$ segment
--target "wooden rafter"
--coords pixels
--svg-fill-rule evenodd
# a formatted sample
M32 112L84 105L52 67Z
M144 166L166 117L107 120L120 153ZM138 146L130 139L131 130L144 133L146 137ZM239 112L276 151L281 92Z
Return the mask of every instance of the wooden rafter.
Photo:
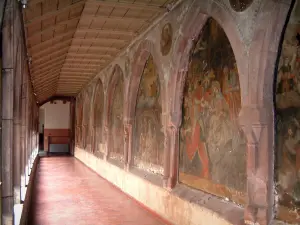
M38 16L30 20L25 21L25 27L27 27L31 24L37 22L39 22L43 20L48 19L54 16L56 16L62 13L63 12L70 10L76 7L82 5L82 7L85 3L86 2L82 0L82 1L77 2L62 8L58 10L56 10L46 13L41 16Z
M45 71L49 71L51 69L55 66L55 67L59 67L63 66L64 61L60 61L62 62L58 62L52 65L49 65L42 68L40 68L31 72L32 75L34 75L45 72Z
M69 35L74 34L76 29L72 28L65 32L58 35L56 35L52 38L47 40L31 46L29 47L28 45L28 49L32 50L33 52L36 48L37 49L46 44L56 44L58 43L54 43L52 42L58 41L59 44L61 38L65 38L64 37ZM69 40L71 40L70 38Z
M32 70L43 67L55 62L63 60L66 58L66 55L65 55L58 57L44 62L42 63L34 64L29 68L32 69L34 69Z
M52 53L50 52L55 52L55 51L63 49L61 48L65 48L69 47L72 41L71 39L61 42L59 42L54 44L50 47L47 48L43 50L41 50L37 52L33 52L31 51L30 53L32 57L36 58L40 56L41 55L47 55Z
M74 63L89 62L93 62L98 64L99 66L99 63L103 63L107 62L107 60L99 59L84 59L86 58L78 59L74 59L66 58L66 62L70 63Z
M56 68L54 69L53 69L46 71L42 73L40 73L36 75L33 75L32 73L32 79L34 82L40 79L45 76L47 76L47 77L54 73L59 72L60 72L60 69L62 68Z
M125 17L112 16L108 17L109 16L92 15L84 15L85 20L86 19L107 21L114 22L131 23L144 23L148 22L150 18L133 17L129 17L125 16Z
M95 50L103 51L112 52L116 53L120 51L121 49L113 47L101 46L96 46L84 45L80 45L72 44L70 48L75 48Z
M33 64L38 63L39 63L44 60L49 58L49 60L53 59L50 57L54 57L52 56L55 55L59 53L61 54L59 55L67 54L67 52L69 48L70 47L65 47L67 48L64 48L60 50L47 55L45 55L41 57L40 57L37 59L33 60L32 64L33 62Z
M88 45L90 43L101 43L105 42L126 43L129 41L127 40L122 39L106 38L73 38L74 41L80 41L82 43L86 43L87 41Z
M73 18L59 22L55 24L54 25L49 27L49 26L46 28L42 30L35 32L31 34L27 38L27 40L29 40L35 37L43 34L50 31L54 31L56 29L61 27L61 25L67 25L73 22L78 20L79 22L80 17L75 17Z
M85 33L91 33L106 34L121 35L134 37L138 35L138 33L132 30L120 30L104 29L99 29L85 28L79 27L77 31L76 32L80 33L84 32Z
M42 66L38 66L31 68L31 73L36 74L34 73L40 72L46 69L47 69L51 68L50 69L56 66L61 65L64 63L64 59L59 59L61 60L54 61L50 63L46 64Z
M94 53L96 54L88 53L77 53L69 52L68 54L68 58L70 56L76 58L74 57L78 58L82 58L82 57L86 58L90 58L94 59L97 58L101 58L112 59L113 56L109 54L104 54Z
M86 3L89 4L101 6L110 7L123 8L127 8L141 10L150 11L161 12L165 12L166 10L165 8L160 6L151 4L143 3L130 3L112 2L100 0L90 0Z

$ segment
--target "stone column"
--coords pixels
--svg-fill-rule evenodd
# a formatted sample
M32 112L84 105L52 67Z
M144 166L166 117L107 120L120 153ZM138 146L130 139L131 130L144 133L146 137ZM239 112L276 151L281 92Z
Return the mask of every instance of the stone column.
M20 48L21 44L19 43L17 55L18 59L16 66L17 66L15 79L14 84L14 99L13 120L13 134L14 140L13 145L14 159L13 163L14 167L14 201L17 205L18 204L20 203L21 171L21 109L20 105L21 95L21 89L22 77L21 72L22 74L21 61L22 57L21 56L22 52Z
M75 107L76 103L74 99L73 98L70 102L70 140L71 138L70 145L70 154L74 156L75 146Z
M2 178L2 221L4 225L8 224L12 224L13 220L13 174L14 169L13 166L13 112L14 76L14 58L15 54L14 50L14 37L15 33L14 18L14 1L7 1L3 19L2 38L2 108Z
M263 108L263 107L252 107L243 107L240 113L240 123L247 139L247 204L244 216L245 224L256 224L265 225L269 224L272 218L273 206L274 200L272 196L273 194L273 166L274 158L272 138L273 132L272 133L273 125L273 114L271 106Z
M133 120L131 119L125 119L124 122L124 166L126 171L129 171L131 166L132 166L132 141L133 133L132 135L133 129Z

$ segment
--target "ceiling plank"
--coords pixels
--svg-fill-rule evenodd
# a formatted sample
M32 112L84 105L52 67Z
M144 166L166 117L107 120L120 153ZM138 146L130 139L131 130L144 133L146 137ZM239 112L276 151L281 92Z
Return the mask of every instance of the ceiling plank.
M119 43L126 43L131 41L122 39L106 38L78 38L74 37L73 40L76 41L80 41L82 43L89 43L87 44L94 43L103 43L107 42L114 43L112 42L116 43L118 42Z
M68 25L68 24L77 20L79 21L80 19L80 17L73 17L75 18L68 19L57 23L52 26L49 27L49 26L45 29L29 34L31 35L27 37L27 40L29 40L35 37L36 36L41 35L45 33L50 31L54 31L55 29L60 28L61 25Z
M48 71L41 73L37 74L39 75L32 76L32 79L34 82L41 79L46 76L48 77L49 76L54 73L59 72L60 72L60 69L62 68L56 68L52 69Z
M104 29L98 29L88 28L78 27L78 28L76 32L82 33L81 32L87 33L91 33L106 34L121 35L134 37L138 36L138 32L127 30L120 30Z
M42 63L35 64L31 64L31 65L30 69L34 69L46 66L54 62L60 61L66 59L66 55L65 55L55 58L52 59L44 62Z
M34 75L41 73L42 73L51 69L55 67L57 68L58 67L62 67L64 63L64 61L60 61L62 62L57 62L54 64L46 66L42 68L39 68L33 71L31 71L31 74Z
M64 59L58 59L60 60L53 61L45 65L39 66L41 65L31 68L31 72L34 73L36 73L38 71L45 69L45 68L54 67L57 65L63 64L64 63Z
M72 42L72 39L71 39L61 42L56 43L50 47L47 48L43 50L38 50L40 51L36 52L29 51L30 55L35 58L35 57L39 57L39 56L44 54L48 54L56 50L61 50L61 48L66 47L66 45L69 44L67 47L69 47ZM58 48L60 49L56 49L57 48Z
M74 34L76 30L76 28L72 29L70 29L67 31L61 34L57 35L56 35L52 38L47 40L31 46L27 46L29 50L33 51L38 48L42 45L49 44L49 43L53 44L53 42L54 41L59 40L61 38L71 34ZM70 39L72 38L68 39L68 40L72 40ZM58 44L56 43L54 43L54 44Z
M84 45L72 44L70 48L75 48L95 50L104 51L113 52L117 53L117 52L121 51L121 49L113 47L101 46L96 46Z
M100 0L90 0L92 1L88 1L87 4L97 5L109 7L126 8L134 9L151 11L160 12L166 12L166 8L162 7L158 5L138 3L130 3L112 2Z
M68 56L76 57L80 57L80 58L84 57L87 58L89 57L94 59L97 58L103 58L112 59L113 57L113 56L108 54L104 54L94 53L96 54L90 53L76 53L70 52L69 51Z
M101 65L101 63L105 63L109 61L101 59L86 59L84 58L80 59L66 58L66 62L71 63L73 62L74 63L87 62L91 62L98 63L98 65Z
M61 53L61 55L65 54L66 56L69 48L70 47L65 47L67 48L64 48L58 51L54 52L50 54L39 57L40 58L31 62L34 64L39 63L39 62L44 60L50 57L52 59L48 59L51 60L53 59L51 57L56 54Z
M126 16L122 17L114 16L110 16L92 15L82 15L83 18L86 19L100 20L114 22L131 23L148 23L151 18L132 17L128 17Z
M24 26L27 27L31 24L37 22L39 22L43 20L51 18L52 16L56 16L63 12L70 10L76 7L82 5L82 7L85 3L85 1L81 1L74 3L67 6L58 10L56 10L46 13L41 16L38 16L30 20L25 21Z

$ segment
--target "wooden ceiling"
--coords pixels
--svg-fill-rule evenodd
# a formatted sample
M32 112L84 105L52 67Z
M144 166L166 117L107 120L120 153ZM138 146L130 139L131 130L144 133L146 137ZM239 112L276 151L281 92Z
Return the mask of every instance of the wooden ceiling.
M157 17L166 12L166 7L168 3L175 2L173 0L81 0L28 0L28 5L23 11L25 34L28 54L30 65L31 78L33 86L38 102L42 102L53 96L75 96L88 81L93 78L96 74L113 60L117 54L129 45L133 39L146 29Z

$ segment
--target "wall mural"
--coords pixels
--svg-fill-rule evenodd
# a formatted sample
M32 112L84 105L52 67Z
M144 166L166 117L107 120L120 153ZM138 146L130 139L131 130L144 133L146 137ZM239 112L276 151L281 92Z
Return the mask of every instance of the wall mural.
M121 74L118 78L113 95L112 101L111 118L110 131L111 129L111 138L110 145L111 143L110 153L110 157L119 161L123 162L124 160L124 143L123 138L124 134L123 121L123 98L124 94L123 90L124 86L123 76Z
M161 106L160 87L159 77L154 64L152 56L150 56L146 63L141 79L138 92L136 109L135 126L135 140L133 152L134 158L134 165L142 169L156 173L163 174L163 164L164 134L162 129L161 116L162 110Z
M94 134L93 147L94 153L98 156L102 156L105 152L105 150L103 146L103 137L102 133L103 123L104 100L103 86L101 81L99 81L96 87L95 93L94 108L93 116L94 116L93 122L95 123L93 124Z
M164 25L162 29L161 36L160 47L161 45L161 52L163 56L167 55L169 53L172 46L172 40L173 36L172 27L170 23L168 23Z
M76 99L77 108L76 117L77 117L76 122L76 145L80 147L82 147L82 128L83 112L83 104L81 96Z
M92 93L91 86L87 91L84 96L84 100L83 117L83 128L82 132L83 148L84 148L91 151L91 147L90 122L91 101Z
M276 145L277 161L276 165L277 179L277 191L279 195L279 203L282 207L280 212L284 217L295 209L296 215L298 209L298 218L300 215L299 211L300 203L300 4L297 0L284 35L284 39L277 72L276 93ZM299 218L296 222L300 222Z
M238 123L238 116L241 106L241 100L239 78L238 72L233 51L226 35L222 28L218 25L216 21L210 18L205 25L195 46L191 54L191 59L184 89L183 109L183 115L182 126L180 132L180 169L179 180L188 185L217 195L226 197L234 201L244 204L245 200L244 194L246 190L246 139Z

